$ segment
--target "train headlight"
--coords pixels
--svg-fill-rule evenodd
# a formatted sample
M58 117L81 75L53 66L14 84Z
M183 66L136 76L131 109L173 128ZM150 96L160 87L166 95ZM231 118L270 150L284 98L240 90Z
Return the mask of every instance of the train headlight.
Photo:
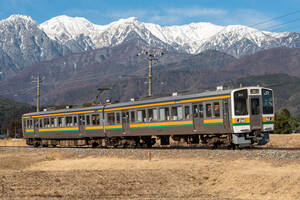
M237 123L245 123L246 119L245 121L245 118L238 118L236 119Z

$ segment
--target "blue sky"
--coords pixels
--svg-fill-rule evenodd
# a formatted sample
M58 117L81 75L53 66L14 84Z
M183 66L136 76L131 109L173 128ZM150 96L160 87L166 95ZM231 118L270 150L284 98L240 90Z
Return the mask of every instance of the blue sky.
M279 31L300 32L300 0L150 0L146 1L142 0L0 0L0 19L6 18L12 14L21 14L30 16L39 23L41 23L53 17L60 15L78 16L83 17L96 24L100 24L104 25L121 18L127 18L133 16L138 17L140 21L156 23L162 25L180 25L195 22L209 22L220 25L240 24L250 26L265 21L269 22L254 26L254 27L262 30ZM274 19L275 18L295 11L295 13L285 17Z

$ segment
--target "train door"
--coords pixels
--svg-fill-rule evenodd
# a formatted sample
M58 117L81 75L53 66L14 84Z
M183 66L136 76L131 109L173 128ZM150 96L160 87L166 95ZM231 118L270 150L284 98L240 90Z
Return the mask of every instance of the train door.
M229 108L228 101L226 100L224 100L223 105L223 113L224 127L226 130L230 129L230 125L229 116L230 116L229 112Z
M252 130L255 129L261 129L262 124L261 111L261 101L259 96L250 96L250 125Z
M193 118L194 130L200 131L202 128L202 131L204 127L203 112L203 104L193 104Z
M39 119L35 118L33 120L34 136L37 137L38 136L39 130Z
M122 111L122 130L123 134L129 133L130 126L129 123L129 112L127 111Z
M79 115L78 118L79 133L80 136L85 134L85 115Z

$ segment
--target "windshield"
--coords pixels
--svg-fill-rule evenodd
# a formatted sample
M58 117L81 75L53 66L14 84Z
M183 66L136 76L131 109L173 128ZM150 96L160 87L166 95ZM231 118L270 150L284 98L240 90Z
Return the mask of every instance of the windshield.
M242 90L234 92L234 105L235 115L248 115L248 111L247 100L248 98L247 89L243 89L245 90Z
M263 114L273 114L273 97L272 90L262 89L262 93L263 109Z

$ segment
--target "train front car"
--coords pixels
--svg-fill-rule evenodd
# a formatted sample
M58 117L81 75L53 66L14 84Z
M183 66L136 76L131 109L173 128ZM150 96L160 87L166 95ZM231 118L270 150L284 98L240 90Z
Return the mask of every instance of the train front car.
M259 87L247 87L233 90L231 94L232 110L232 124L233 130L232 139L232 143L240 147L250 146L251 144L263 145L269 142L269 134L273 132L274 128L274 103L273 91L270 89Z

